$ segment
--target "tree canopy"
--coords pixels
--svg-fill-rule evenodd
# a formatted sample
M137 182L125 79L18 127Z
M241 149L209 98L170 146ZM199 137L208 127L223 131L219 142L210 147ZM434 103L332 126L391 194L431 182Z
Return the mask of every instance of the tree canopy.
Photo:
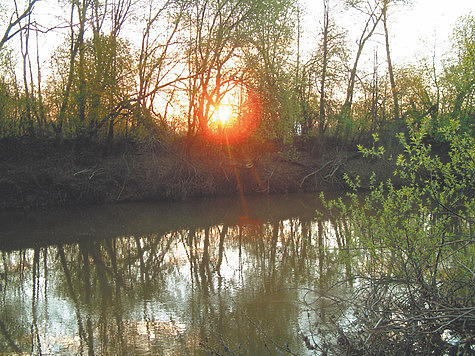
M474 45L474 22L472 14L460 20L452 39L454 57L445 59L442 72L435 63L423 62L417 67L392 63L389 38L394 31L388 23L396 1L322 1L323 12L315 15L313 48L303 50L301 44L301 17L304 10L297 0L244 1L240 0L164 1L98 0L64 1L58 17L63 19L54 25L41 23L44 19L35 13L37 1L16 0L11 8L3 7L2 16L8 20L3 29L0 50L2 73L0 77L0 137L25 136L87 139L110 142L119 137L134 139L167 135L194 137L202 135L222 99L231 88L230 83L238 84L254 94L252 107L239 109L258 117L254 135L261 140L290 140L296 137L315 137L321 141L334 136L344 143L361 143L377 132L404 128L406 119L419 120L430 115L432 131L427 134L437 139L437 130L454 117L460 119L461 127L473 133ZM350 36L339 21L342 13L356 11L360 25ZM42 40L54 39L51 57L41 46ZM385 37L385 46L374 49L380 33Z

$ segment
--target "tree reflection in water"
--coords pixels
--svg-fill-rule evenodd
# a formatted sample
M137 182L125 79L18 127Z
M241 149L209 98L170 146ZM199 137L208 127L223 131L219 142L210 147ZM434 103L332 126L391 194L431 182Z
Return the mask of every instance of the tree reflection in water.
M83 239L74 243L68 242L2 250L0 318L0 349L7 352L41 354L153 354L161 355L184 354L277 354L312 354L312 345L322 345L326 340L316 338L335 323L334 318L346 318L346 314L338 309L338 300L330 295L346 294L350 285L339 282L348 278L352 268L346 242L341 236L342 222L306 214L289 217L267 217L263 220L243 218L212 225L190 224L189 228L164 231L111 237Z

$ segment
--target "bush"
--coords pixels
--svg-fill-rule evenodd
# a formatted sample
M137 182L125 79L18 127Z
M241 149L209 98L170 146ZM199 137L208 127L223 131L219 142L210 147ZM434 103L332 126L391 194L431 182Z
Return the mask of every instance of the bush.
M378 184L373 176L370 193L361 202L355 192L351 193L351 203L344 203L340 200L326 203L331 212L337 212L351 223L347 240L363 251L358 257L359 271L355 277L361 281L350 301L356 320L352 327L340 326L337 333L343 334L345 342L334 345L339 351L352 349L352 353L377 354L441 354L446 352L464 354L473 354L475 323L475 274L474 263L475 251L473 233L475 170L475 139L467 134L460 132L458 122L454 120L440 132L449 148L448 156L443 159L431 152L431 146L424 143L427 125L424 121L419 128L409 124L409 138L402 134L397 136L405 151L397 158L397 168L394 174L399 176L405 184L397 188L389 181ZM384 149L374 147L370 149L359 148L365 156L382 156ZM359 187L358 179L349 183L356 191Z

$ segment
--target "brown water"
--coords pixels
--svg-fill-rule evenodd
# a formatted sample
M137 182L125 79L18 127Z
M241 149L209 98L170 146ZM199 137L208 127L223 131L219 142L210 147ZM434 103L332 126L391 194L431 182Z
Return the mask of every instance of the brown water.
M325 329L331 327L336 308L332 296L349 292L349 286L337 282L345 279L352 269L345 257L345 245L338 233L338 223L323 214L317 217L316 210L322 210L316 195L287 195L281 196L209 200L188 203L148 204L132 204L48 211L0 213L0 351L7 353L71 355L208 355L275 355L284 354L311 355L319 351L309 349L308 344L323 345Z

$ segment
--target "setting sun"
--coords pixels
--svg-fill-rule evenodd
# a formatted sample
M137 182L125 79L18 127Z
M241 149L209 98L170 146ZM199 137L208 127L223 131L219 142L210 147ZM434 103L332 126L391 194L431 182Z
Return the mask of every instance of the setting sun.
M223 126L231 123L235 117L236 115L233 109L233 106L229 104L221 103L216 109L212 118L212 119Z
M242 101L240 89L234 85L223 95L218 103L212 107L209 118L209 125L210 129L214 130L231 129L238 124L240 118Z
M223 84L220 89L221 93L216 94L212 103L208 101L209 109L206 122L206 129L203 131L207 139L215 143L221 143L225 144L235 142L246 138L254 131L258 123L260 106L256 96L251 90L241 83L230 80Z

